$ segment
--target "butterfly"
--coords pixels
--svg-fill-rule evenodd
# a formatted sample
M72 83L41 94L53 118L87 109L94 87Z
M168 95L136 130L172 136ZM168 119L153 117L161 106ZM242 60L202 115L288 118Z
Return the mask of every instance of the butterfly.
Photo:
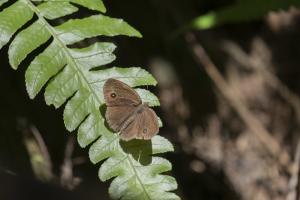
M127 141L134 139L141 139L148 140L158 133L159 129L158 118L155 112L149 107L147 103L143 103L140 97L136 91L132 88L126 84L118 80L110 78L105 82L103 91L105 102L107 107L105 115L108 124L112 130L116 132L120 132L120 139Z

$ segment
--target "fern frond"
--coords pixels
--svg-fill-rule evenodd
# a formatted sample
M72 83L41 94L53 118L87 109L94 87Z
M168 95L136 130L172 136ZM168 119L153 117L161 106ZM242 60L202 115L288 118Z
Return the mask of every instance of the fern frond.
M157 157L151 157L152 154L162 153L173 150L173 146L165 139L160 136L156 136L150 141L138 141L124 142L122 143L116 135L110 135L103 138L102 137L95 142L90 149L89 155L92 162L96 163L104 159L109 158L101 165L99 172L99 176L102 181L104 181L113 177L118 176L112 183L109 192L114 199L120 199L123 194L127 194L125 199L177 199L178 197L172 193L168 192L177 188L175 179L169 176L158 175L161 173L171 169L171 164L165 159Z
M85 147L92 144L89 153L91 161L95 163L105 160L99 169L99 177L103 181L113 178L109 191L112 198L117 199L136 199L140 200L147 199L180 199L172 191L176 189L177 185L174 178L160 174L171 169L171 164L166 160L152 155L169 151L173 151L173 146L169 141L160 136L156 136L150 141L142 141L136 140L129 142L122 142L117 134L111 132L106 126L102 110L104 104L103 91L103 84L109 78L115 78L124 82L133 87L145 85L156 85L156 80L146 71L138 67L122 68L118 67L100 68L114 61L115 57L113 53L116 47L113 43L105 42L97 42L85 48L70 48L69 45L95 36L114 36L123 35L133 37L141 37L140 33L121 19L116 19L99 14L79 19L71 19L57 26L52 26L48 21L60 18L78 11L78 5L100 12L106 11L102 0L54 0L42 1L18 0L0 12L0 49L12 39L8 52L10 63L13 69L17 69L24 59L33 51L47 42L48 46L38 55L32 61L29 65L25 75L27 92L32 99L45 87L45 100L48 105L53 105L57 108L65 104L63 119L66 127L70 132L78 129L78 141L81 147ZM155 95L145 89L136 89L143 101L148 102L150 106L159 106L159 101ZM31 20L31 25L21 28ZM0 0L0 6L4 4L6 0ZM36 20L32 19L36 15Z

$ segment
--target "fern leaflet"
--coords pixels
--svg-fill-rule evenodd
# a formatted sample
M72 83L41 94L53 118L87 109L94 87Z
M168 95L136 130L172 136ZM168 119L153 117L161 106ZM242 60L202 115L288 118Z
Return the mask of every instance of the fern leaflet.
M173 151L173 146L169 141L160 136L156 136L150 141L140 141L122 142L117 134L112 133L105 125L102 109L104 103L102 89L104 82L109 78L117 78L133 87L145 85L156 85L156 80L146 71L138 67L122 68L118 67L104 68L104 66L114 61L115 57L113 53L116 47L112 42L96 42L86 48L70 48L69 45L97 36L105 36L109 37L121 35L133 37L141 37L140 33L121 19L117 19L101 15L107 10L101 0L54 0L42 1L19 0L15 2L0 0L0 5L10 4L0 12L0 49L12 39L8 52L10 65L16 70L24 59L33 51L42 45L49 44L43 51L34 58L27 68L25 76L27 92L32 99L45 87L45 100L48 105L53 105L57 108L66 103L63 116L66 128L70 131L78 130L78 141L81 147L85 147L92 144L89 151L90 160L94 163L103 161L99 171L100 180L105 181L115 177L110 186L109 193L113 199L136 199L140 200L147 199L180 199L177 195L171 192L177 188L176 180L169 176L159 174L171 170L171 165L167 160L151 155L171 151ZM57 26L51 25L50 21L78 12L78 5L100 13L80 19L71 19ZM155 95L145 89L136 89L144 101L148 102L152 106L159 106L159 101ZM27 23L32 23L27 27L21 28Z

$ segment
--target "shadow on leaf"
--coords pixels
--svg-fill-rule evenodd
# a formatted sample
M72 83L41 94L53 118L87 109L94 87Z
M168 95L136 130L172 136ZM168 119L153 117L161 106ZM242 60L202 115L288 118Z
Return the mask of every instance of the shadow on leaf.
M152 156L152 144L151 140L139 140L135 139L127 142L125 141L120 141L120 144L124 152L125 152L132 155L134 159L140 163L142 165L147 165L151 163L152 159L151 154Z
M105 115L107 107L106 104L102 104L99 109L101 114L103 117L104 118L106 118ZM105 120L104 123L105 127L109 130L113 132L113 131L110 127L107 122L107 120Z

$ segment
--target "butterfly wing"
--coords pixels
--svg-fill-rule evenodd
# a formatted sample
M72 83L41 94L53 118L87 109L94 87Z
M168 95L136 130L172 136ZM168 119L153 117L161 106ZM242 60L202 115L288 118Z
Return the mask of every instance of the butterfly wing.
M157 117L155 113L152 109L145 105L143 105L141 100L137 92L129 86L122 82L115 79L109 79L105 82L103 90L105 100L107 107L106 114L106 118L109 125L114 131L119 132L120 130L120 138L127 141L135 138L138 139L150 139L156 134L157 134L159 129Z
M150 139L155 135L157 134L159 130L159 126L157 118L157 116L154 111L150 108L144 105L141 105L140 108L141 108L140 112L136 112L135 118L131 119L129 117L129 122L127 126L123 127L122 127L120 135L121 139L128 141L128 140L135 139L142 139L146 140Z
M108 124L112 130L113 129L115 132L119 132L124 124L130 117L130 116L134 115L134 114L136 107L137 106L108 106L105 113Z
M129 86L126 84L122 82L115 79L109 79L105 82L104 87L104 91L103 89L105 101L107 106L136 106L141 104L142 102L137 92Z

